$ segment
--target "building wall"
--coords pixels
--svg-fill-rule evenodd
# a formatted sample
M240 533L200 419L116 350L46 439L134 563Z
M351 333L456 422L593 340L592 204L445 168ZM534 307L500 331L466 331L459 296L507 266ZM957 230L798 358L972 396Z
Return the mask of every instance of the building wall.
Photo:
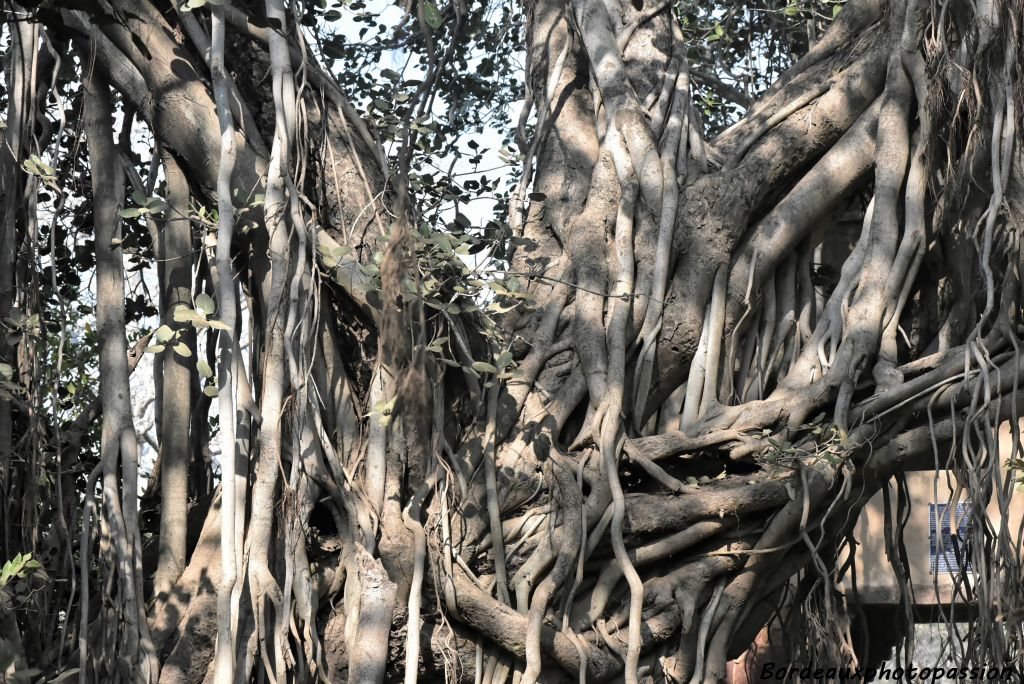
M931 530L929 504L948 504L957 486L956 480L950 471L917 471L906 473L906 479L911 501L910 517L903 532L916 604L922 606L951 603L955 597L954 575L942 572L933 575L930 559ZM884 533L885 513L882 493L878 492L862 512L855 529L855 538L860 544L855 564L860 603L871 604L899 603L900 590L886 554ZM1015 538L1024 517L1024 493L1018 484L1010 488L1011 500L1009 522L1011 535ZM1000 431L1001 456L1005 464L1011 449L1010 424L1004 424ZM988 518L996 529L1008 522L1001 519L998 506L994 500L987 508ZM890 486L891 515L895 526L897 496L895 488ZM966 493L962 492L958 500L966 502ZM1001 478L1006 476L1005 466L1001 470ZM959 593L962 601L963 590L960 586ZM851 588L848 579L845 588Z

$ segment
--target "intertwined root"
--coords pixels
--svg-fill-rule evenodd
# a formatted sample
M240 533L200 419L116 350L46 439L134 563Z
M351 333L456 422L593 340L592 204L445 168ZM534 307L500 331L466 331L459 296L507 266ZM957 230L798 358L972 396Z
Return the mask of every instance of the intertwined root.
M991 501L1005 515L1022 459L1015 419L1009 473L1000 464L998 425L1020 415L1019 327L1024 183L1016 133L1021 103L1020 1L996 3L849 0L824 36L728 130L706 141L691 83L714 78L689 67L689 45L671 4L541 0L528 6L527 95L521 125L523 179L512 194L509 222L518 246L508 270L526 276L533 307L518 307L495 326L480 315L425 308L418 207L407 184L417 129L409 124L395 168L296 30L301 21L282 0L268 0L259 12L282 30L267 29L227 1L200 13L161 13L153 3L109 0L122 22L95 23L74 8L43 16L58 26L19 23L18 41L64 27L97 70L86 83L87 138L93 177L104 425L101 462L86 484L79 555L77 660L85 676L181 679L304 681L346 673L351 682L429 676L532 682L585 671L591 680L716 681L770 619L785 622L793 650L821 662L855 662L844 599L834 590L855 554L851 528L866 500L897 477L896 513L906 512L901 472L919 467L951 469L974 508L973 584L977 629L956 655L965 662L1005 664L1020 654L1020 534L981 515ZM115 91L143 118L166 153L165 175L181 174L170 202L180 208L218 203L216 235L198 251L161 241L157 259L192 258L200 288L216 296L216 319L192 318L216 368L221 489L186 568L181 539L162 532L155 602L145 605L136 490L134 430L127 429L122 257L114 227L123 181L111 131L110 94ZM453 4L454 25L426 37L429 59L410 111L423 115L451 63L466 8ZM272 88L263 95L223 63L232 39L270 72ZM36 101L25 50L11 55L11 98ZM168 474L161 506L182 513L188 490ZM894 572L906 583L898 524L884 533ZM192 72L211 74L212 90L174 75L191 59L178 40L196 47ZM165 398L199 379L164 371ZM189 450L202 441L186 410L176 418L164 425L186 425ZM162 280L163 321L173 321L171 289L181 283ZM428 345L443 337L452 364L436 363ZM126 646L122 654L94 646L96 634ZM154 108L150 93L182 87ZM172 219L152 228L172 235Z
M944 194L934 179L971 173L947 160L945 170L932 148L939 134L965 154L964 137L950 138L950 113L936 106L950 85L949 21L917 3L853 3L809 57L799 63L743 122L721 136L716 146L726 172L704 167L703 142L679 131L691 125L686 59L662 42L664 84L652 89L628 65L651 55L629 47L632 38L651 41L671 34L656 12L620 22L599 3L576 2L571 26L554 24L580 42L592 68L593 168L581 215L564 228L525 222L525 236L551 230L563 238L577 289L562 314L580 365L575 370L589 398L583 426L570 448L589 491L576 509L546 476L552 500L527 515L547 516L536 538L517 525L505 545L524 546L529 590L517 590L518 608L531 614L524 679L532 682L540 670L539 615L546 611L567 636L616 655L624 663L626 681L636 681L639 656L680 630L681 640L669 668L676 681L722 678L726 658L739 652L779 602L793 618L812 610L833 617L846 609L831 594L844 539L865 500L903 467L939 464L957 471L980 511L990 495L983 477L995 477L1002 507L1012 475L999 471L996 427L1018 413L1004 406L1016 396L1017 243L1012 233L1021 213L1005 213L1004 187L1015 172L1009 145L1017 105L1008 85L1021 59L1012 21L985 20L965 43L1001 44L994 59L957 57L972 82L993 84L993 96L982 102L960 102L953 116L983 137L991 126L992 191L979 193L973 213L930 208L970 205ZM706 459L759 463L759 473L741 478L778 485L787 496L748 512L732 486L716 510L645 528L644 496L628 495L620 479L623 453L651 484L686 500L719 499L713 486L690 487L679 480ZM964 250L963 234L975 235L967 251L983 278L985 306L966 321L955 317L910 339L904 326L918 324L914 301L927 294L920 267L935 249L926 236L938 233ZM779 178L784 191L765 208L766 189L739 210L706 198L746 186L736 178L790 141L800 123L836 127L808 144L803 171ZM859 237L849 253L822 253L820 222L866 187L871 190ZM548 46L547 89L536 105L547 135L566 141L579 119L546 119L554 100L572 96L549 87L567 82L565 46L555 60ZM815 621L817 627L799 647L819 651L833 660L856 660L845 620ZM689 352L661 353L666 322L690 322ZM980 586L997 583L1018 564L1005 530L995 573L979 579ZM1005 662L1012 652L1001 637L965 657ZM600 566L586 560L607 533L613 554L593 584L585 579ZM834 264L839 278L823 293L814 268ZM666 379L688 365L685 383L652 385L654 362ZM683 243L678 263L669 264L674 231L707 244ZM795 595L784 589L793 573L807 575ZM532 146L523 169L545 168ZM575 578L565 574L567 552L579 561ZM952 408L949 418L936 425L935 406ZM931 357L907 364L899 359L936 349ZM897 528L886 542L894 549L902 544ZM563 605L553 603L553 585L562 587ZM701 202L695 225L687 201ZM713 549L727 531L731 546ZM963 427L972 438L949 441ZM637 256L656 254L653 269ZM549 428L557 438L565 424L556 421ZM1011 280L999 290L995 271ZM565 536L578 542L575 551L565 549ZM672 291L681 283L694 284L693 291ZM1016 588L999 600L1015 604ZM831 76L813 83L815 70ZM997 296L1010 306L996 311ZM523 365L544 353L536 348Z

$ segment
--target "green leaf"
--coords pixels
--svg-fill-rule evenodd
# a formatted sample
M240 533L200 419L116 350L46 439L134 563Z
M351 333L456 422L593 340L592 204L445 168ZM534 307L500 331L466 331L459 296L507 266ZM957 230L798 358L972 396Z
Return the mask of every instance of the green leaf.
M796 15L799 11L799 7L794 4L789 4L784 10L784 15L788 16L792 16Z
M218 397L218 391L217 387L213 386L206 386L203 390L204 394L209 397L214 398Z
M495 301L488 304L487 310L492 311L499 313L505 313L512 310L516 308L517 304L516 303L506 304L502 304L496 301Z
M449 339L446 335L435 339L427 346L427 350L436 353L440 353L443 349L443 344Z
M437 7L431 2L428 1L423 3L423 13L424 19L429 26L435 30L441 27L443 23L443 18Z
M206 321L209 327L231 333L231 328L226 322L213 319L209 319L211 320Z
M14 368L9 364L0 362L0 376L9 381L13 376Z
M198 371L201 376L205 378L209 378L213 377L213 371L209 364L206 360L202 359L198 359L196 363Z
M154 353L154 354L163 352L165 349L165 345L161 344L152 345L145 348L144 353Z
M833 7L832 14L832 18L835 19L842 10L844 6L838 4Z
M213 299L207 293L201 293L195 297L195 306L198 311L205 316L208 316L216 311L216 305Z
M147 205L148 210L152 212L157 214L162 213L168 209L169 205L161 199L157 198L152 198Z
M55 169L44 162L38 156L33 154L22 163L22 167L30 174L42 177L45 180L53 180L55 176Z
M317 246L318 251L320 252L323 263L326 268L332 269L337 267L342 258L353 251L351 247L344 245L329 244L321 242Z
M373 407L371 415L376 415L378 422L381 426L385 426L389 424L396 403L397 397L393 397L386 402L382 400L377 402Z
M125 208L127 209L122 209L119 213L122 218L135 218L141 216L144 210L137 208Z
M179 343L173 347L174 352L179 355L183 357L190 357L193 353L185 343Z
M167 342L174 335L174 331L167 325L162 325L154 332L154 338L156 342L161 343Z
M497 373L498 369L492 364L481 361L476 361L472 363L472 368L477 371L483 373Z

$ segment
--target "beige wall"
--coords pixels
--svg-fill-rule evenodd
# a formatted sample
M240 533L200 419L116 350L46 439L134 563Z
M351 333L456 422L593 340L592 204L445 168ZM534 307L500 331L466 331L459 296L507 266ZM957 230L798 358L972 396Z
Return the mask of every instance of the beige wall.
M956 487L955 478L949 472L917 471L908 473L906 478L911 500L910 518L903 532L916 604L920 605L949 604L953 596L953 574L939 573L934 578L930 566L930 536L929 503L948 503ZM884 529L884 506L882 496L879 491L864 509L855 529L855 536L860 545L856 561L857 581L862 603L898 603L899 589L885 552ZM1024 493L1016 485L1012 489L1009 521L1011 536L1015 538L1024 515ZM1004 463L1009 454L1011 441L1008 424L1004 424L1000 432L1001 450ZM999 515L998 507L993 500L986 512L996 530L1004 522ZM896 516L896 491L891 486L892 517ZM1002 468L999 476L1006 477L1006 469ZM967 495L961 494L960 501L964 501ZM849 589L848 578L845 587Z

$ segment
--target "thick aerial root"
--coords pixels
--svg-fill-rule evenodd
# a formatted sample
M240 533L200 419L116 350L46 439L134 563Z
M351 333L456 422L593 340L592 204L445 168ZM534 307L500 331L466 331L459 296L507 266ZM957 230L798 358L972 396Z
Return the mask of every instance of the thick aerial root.
M388 651L386 647L391 628L394 609L396 585L390 581L380 561L375 559L360 545L355 544L346 571L349 576L354 578L354 585L350 588L346 585L346 601L347 615L355 624L355 628L346 640L349 654L349 676L351 681L381 683L386 671Z

